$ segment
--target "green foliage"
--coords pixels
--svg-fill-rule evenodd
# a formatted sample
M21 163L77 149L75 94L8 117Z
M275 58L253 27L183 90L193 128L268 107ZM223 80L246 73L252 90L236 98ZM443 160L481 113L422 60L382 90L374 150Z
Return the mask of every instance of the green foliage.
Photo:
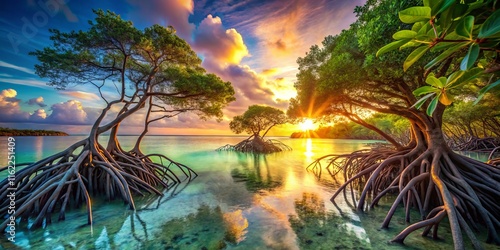
M413 24L412 30L402 29L394 33L393 38L398 41L387 44L379 49L377 57L398 48L417 47L407 58L403 65L403 70L407 70L425 54L429 51L441 53L433 57L425 67L427 71L436 70L440 76L453 74L461 71L465 75L470 76L457 83L440 86L432 85L434 75L428 74L426 82L436 89L432 91L421 89L413 93L417 96L431 92L435 95L426 111L430 116L435 109L436 100L445 105L451 105L453 96L450 92L450 89L469 84L475 80L488 79L490 84L483 88L477 98L479 102L486 92L497 87L500 76L500 63L498 59L498 54L500 50L500 10L495 9L496 1L489 0L485 1L473 1L442 0L438 1L424 1L424 6L415 6L399 11L399 17L402 23ZM431 97L427 95L418 101L417 109ZM495 52L496 56L490 56L491 51ZM459 69L451 66L454 64L459 65Z
M235 116L230 123L230 129L237 134L244 132L254 135L260 135L261 130L266 132L261 136L263 137L273 127L277 125L283 124L287 122L287 118L283 111L279 109L273 107L258 105L251 105L248 109L244 114L239 116Z

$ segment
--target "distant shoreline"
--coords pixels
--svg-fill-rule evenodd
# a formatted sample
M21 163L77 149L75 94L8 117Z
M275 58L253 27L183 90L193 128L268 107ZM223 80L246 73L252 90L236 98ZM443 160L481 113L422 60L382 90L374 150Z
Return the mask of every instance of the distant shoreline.
M0 129L0 136L68 136L68 134L64 132L59 131L47 130L39 130L21 129L1 128Z

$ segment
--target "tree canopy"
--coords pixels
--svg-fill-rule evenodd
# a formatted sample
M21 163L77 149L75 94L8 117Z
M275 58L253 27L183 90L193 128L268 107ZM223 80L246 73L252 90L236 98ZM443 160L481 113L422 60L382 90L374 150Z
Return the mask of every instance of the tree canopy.
M258 105L252 105L241 115L233 117L233 119L230 123L230 129L237 134L245 132L251 135L248 138L235 145L226 145L217 149L218 151L225 150L258 153L269 153L278 152L291 149L290 147L277 140L272 139L266 140L264 138L270 129L278 125L286 123L288 119L283 111L274 107ZM261 135L262 130L265 132Z
M436 108L438 102L444 105L450 105L457 94L454 90L474 80L476 83L485 86L480 91L476 102L480 100L485 93L500 85L500 62L498 57L500 40L500 10L496 9L497 1L490 0L486 1L460 1L450 0L430 1L423 1L423 6L415 6L399 11L399 18L404 23L412 25L410 29L402 29L393 34L395 41L381 48L377 53L379 55L400 48L414 48L402 64L405 71L429 51L436 55L425 61L425 81L428 85L420 87L413 92L417 96L424 96L415 104L418 109L429 99L430 103L426 110L430 116Z
M230 129L237 134L244 132L253 135L260 135L261 132L264 131L263 138L269 130L275 126L283 124L287 122L287 118L285 114L282 110L272 107L268 106L256 105L251 105L248 109L244 114L239 116L235 116L230 123Z

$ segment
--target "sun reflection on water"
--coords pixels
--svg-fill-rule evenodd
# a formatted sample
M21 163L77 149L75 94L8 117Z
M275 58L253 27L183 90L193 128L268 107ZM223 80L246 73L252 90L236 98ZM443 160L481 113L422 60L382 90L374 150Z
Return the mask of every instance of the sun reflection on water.
M312 156L314 156L313 149L313 145L311 137L306 140L305 152L304 153L306 157L306 161L309 162L312 160Z

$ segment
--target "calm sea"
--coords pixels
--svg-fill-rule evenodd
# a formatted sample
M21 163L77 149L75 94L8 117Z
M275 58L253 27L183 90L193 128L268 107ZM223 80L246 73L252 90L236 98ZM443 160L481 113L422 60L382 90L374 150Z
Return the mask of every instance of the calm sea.
M364 214L356 213L342 197L337 199L338 208L330 202L330 197L343 180L324 173L319 180L313 173L306 171L306 167L316 158L331 153L346 153L365 148L367 143L376 141L276 138L292 147L293 151L264 155L257 155L232 152L216 152L216 148L241 141L245 137L195 136L148 136L144 142L143 151L147 153L161 153L194 169L200 175L193 182L165 192L164 197L152 196L136 198L137 211L131 211L121 202L104 202L94 198L94 225L86 225L85 208L71 210L66 217L66 221L53 223L41 229L27 230L24 224L17 227L15 244L8 242L6 236L0 238L0 249L219 249L452 249L451 234L446 226L439 227L444 240L435 241L413 234L405 242L406 246L390 244L389 240L405 227L402 211L394 218L390 230L378 230L389 207L388 203ZM35 161L60 151L83 137L69 136L65 137L16 137L16 162ZM6 166L7 137L0 137L0 166ZM124 148L130 148L137 137L124 136L119 138Z

